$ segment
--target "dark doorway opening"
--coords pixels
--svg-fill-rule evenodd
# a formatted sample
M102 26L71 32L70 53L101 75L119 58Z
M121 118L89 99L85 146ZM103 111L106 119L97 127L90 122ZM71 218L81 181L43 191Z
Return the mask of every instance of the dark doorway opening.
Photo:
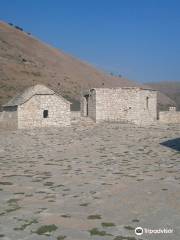
M43 113L43 118L48 118L48 110L44 110Z
M88 110L89 107L88 106L89 94L85 95L84 94L85 102L85 116L88 116L89 112L89 108Z

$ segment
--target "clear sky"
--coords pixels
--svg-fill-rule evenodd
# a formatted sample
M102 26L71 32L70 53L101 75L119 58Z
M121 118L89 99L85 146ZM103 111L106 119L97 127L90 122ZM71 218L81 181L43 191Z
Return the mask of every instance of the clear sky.
M108 72L121 73L124 77L141 82L168 80L180 80L180 0L0 0L0 16L3 21L10 22L21 27L26 31L30 32L35 36L44 41L72 55Z

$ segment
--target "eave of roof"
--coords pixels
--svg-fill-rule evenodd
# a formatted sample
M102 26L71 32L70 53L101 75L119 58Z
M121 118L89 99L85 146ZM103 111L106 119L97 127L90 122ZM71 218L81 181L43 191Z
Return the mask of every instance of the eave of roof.
M18 106L23 104L33 97L33 96L38 95L55 95L62 99L62 100L68 104L72 104L70 102L61 96L57 94L52 90L43 85L35 85L37 86L30 87L25 90L20 94L17 95L13 98L7 103L2 106L5 107Z

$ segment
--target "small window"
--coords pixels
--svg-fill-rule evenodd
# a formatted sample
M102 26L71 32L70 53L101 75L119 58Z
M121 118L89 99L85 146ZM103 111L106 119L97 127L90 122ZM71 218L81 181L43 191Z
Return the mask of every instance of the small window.
M44 110L43 113L43 118L48 118L48 110Z
M146 97L146 107L148 110L149 106L149 97Z

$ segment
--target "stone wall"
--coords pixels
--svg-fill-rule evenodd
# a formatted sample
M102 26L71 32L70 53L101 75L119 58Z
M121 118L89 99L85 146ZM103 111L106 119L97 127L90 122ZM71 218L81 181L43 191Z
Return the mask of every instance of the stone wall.
M86 117L87 115L87 103L86 96L85 98L83 94L81 97L80 106L80 112L82 117Z
M147 124L154 123L157 121L157 93L156 91L146 90L141 89L139 90L138 111L139 119L137 119L137 123L141 125Z
M18 120L17 107L6 107L3 112L0 113L0 128L7 129L11 129L13 130L18 128Z
M81 111L71 111L71 120L79 120L81 115L80 112Z
M96 122L105 121L112 121L131 122L139 124L147 124L156 121L157 117L157 95L156 91L147 90L138 88L117 88L113 89L101 88L97 88L89 91L89 101L88 99L89 107L88 106L89 112L88 116L95 120Z
M82 95L80 103L80 108L81 116L86 117L87 115L91 117L95 122L96 120L96 93L93 89L91 90L89 91L91 92L87 92L83 95Z
M97 101L96 92L93 88L91 91L90 89L90 92L88 100L88 116L91 117L95 122L97 119L97 110L96 112L97 108Z
M56 95L34 95L33 97L22 105L18 106L18 128L27 128L42 127L55 126L53 127L65 126L69 126L70 124L70 103L69 103L62 98ZM48 110L48 117L46 118L43 117L43 112L44 110Z
M180 125L180 112L178 111L162 111L164 112L159 112L159 122L168 124L175 123L179 123Z

